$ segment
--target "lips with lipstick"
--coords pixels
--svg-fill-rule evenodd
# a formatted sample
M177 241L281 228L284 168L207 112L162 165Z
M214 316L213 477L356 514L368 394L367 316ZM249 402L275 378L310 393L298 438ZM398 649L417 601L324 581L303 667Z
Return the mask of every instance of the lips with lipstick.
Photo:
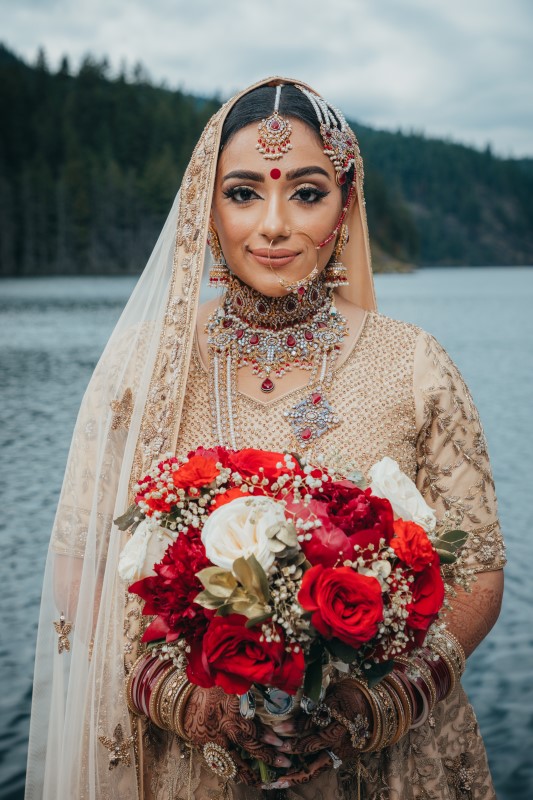
M264 266L275 268L283 267L293 262L302 252L278 248L274 249L264 248L259 248L257 249L249 250L249 252L258 263Z

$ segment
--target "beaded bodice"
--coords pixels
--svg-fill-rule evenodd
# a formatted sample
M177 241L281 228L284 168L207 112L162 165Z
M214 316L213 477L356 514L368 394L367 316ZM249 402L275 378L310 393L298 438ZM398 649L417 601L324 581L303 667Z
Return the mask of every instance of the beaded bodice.
M466 528L482 531L472 537L470 558L472 565L479 569L496 568L503 563L503 550L496 514L496 504L482 429L469 393L455 365L432 337L412 325L395 321L375 313L369 313L350 354L335 371L328 395L341 423L315 441L306 451L314 458L320 455L344 468L352 466L366 472L377 460L387 455L397 460L401 468L413 479L440 516L453 510ZM308 390L304 387L264 403L238 392L234 414L242 446L297 451L298 445L286 413ZM182 456L199 445L210 446L217 443L212 433L209 376L196 347L193 352L178 442L178 455ZM457 500L461 495L454 477L464 485L468 502Z

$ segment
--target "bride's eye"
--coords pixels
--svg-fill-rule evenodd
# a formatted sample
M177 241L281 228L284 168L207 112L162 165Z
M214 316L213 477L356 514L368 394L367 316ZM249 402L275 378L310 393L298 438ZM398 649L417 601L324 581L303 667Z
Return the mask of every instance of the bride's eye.
M319 202L330 193L313 186L305 186L298 188L292 197L308 205L314 204Z
M243 204L249 201L255 197L259 197L255 191L249 187L243 186L235 186L237 187L232 187L223 191L224 196L231 199L237 203Z

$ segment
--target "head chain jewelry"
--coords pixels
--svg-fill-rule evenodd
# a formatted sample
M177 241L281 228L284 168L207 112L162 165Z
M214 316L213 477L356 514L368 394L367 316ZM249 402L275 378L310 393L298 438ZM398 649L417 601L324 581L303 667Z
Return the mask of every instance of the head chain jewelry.
M282 117L279 113L279 106L281 91L283 84L279 84L276 88L275 100L273 113L269 116L261 121L258 126L258 140L255 148L268 160L275 160L280 158L292 148L290 137L292 133L292 127L288 119Z
M324 146L324 152L331 160L335 169L337 185L343 185L346 180L346 174L355 163L358 146L356 137L349 127L342 113L336 108L330 105L322 98L301 85L295 86L305 95L311 104L317 117Z

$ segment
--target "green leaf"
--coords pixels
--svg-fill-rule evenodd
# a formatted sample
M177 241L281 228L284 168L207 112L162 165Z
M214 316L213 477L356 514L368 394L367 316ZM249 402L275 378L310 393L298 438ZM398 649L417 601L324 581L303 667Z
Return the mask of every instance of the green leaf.
M451 530L443 532L438 538L438 545L445 545L444 549L448 549L456 551L465 545L469 535L468 532L457 529L455 530Z
M131 527L135 520L135 517L143 516L136 504L131 504L124 514L118 517L114 520L114 524L121 530L124 531Z
M441 564L452 564L456 562L457 558L455 553L447 550L443 550L436 546L436 550L439 556Z
M371 667L364 673L368 683L369 688L372 688L376 685L387 675L394 669L394 663L393 659L388 661L379 663L372 663Z
M319 701L322 685L322 659L318 658L308 663L305 674L303 690L305 695L315 702Z
M336 638L326 641L326 646L330 653L336 658L347 664L356 661L360 655L360 651Z

